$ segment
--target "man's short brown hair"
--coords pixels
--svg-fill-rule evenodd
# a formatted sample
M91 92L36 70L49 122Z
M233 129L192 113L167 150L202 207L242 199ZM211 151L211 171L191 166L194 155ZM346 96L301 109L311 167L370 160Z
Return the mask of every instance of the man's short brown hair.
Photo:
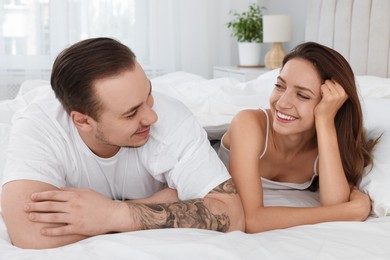
M51 77L51 85L57 97L67 112L76 111L86 114L97 120L102 107L100 100L96 97L93 85L96 80L116 75L126 70L135 68L135 55L128 47L113 39L107 38L93 38L81 41L67 48L60 53L54 62Z

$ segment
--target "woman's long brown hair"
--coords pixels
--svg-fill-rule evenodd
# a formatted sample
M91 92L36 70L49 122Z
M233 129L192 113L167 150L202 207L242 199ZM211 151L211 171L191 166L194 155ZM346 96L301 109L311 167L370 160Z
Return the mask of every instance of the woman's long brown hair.
M363 126L363 116L360 101L358 95L354 74L349 64L341 54L334 50L323 45L313 42L307 42L299 45L290 52L283 60L283 66L290 60L294 58L300 58L308 61L312 63L318 72L323 81L331 79L337 82L342 86L349 97L338 111L335 117L335 124L340 154L345 174L349 182L356 185L362 176L364 167L372 165L373 161L372 156L372 150L380 138L368 139L366 132Z

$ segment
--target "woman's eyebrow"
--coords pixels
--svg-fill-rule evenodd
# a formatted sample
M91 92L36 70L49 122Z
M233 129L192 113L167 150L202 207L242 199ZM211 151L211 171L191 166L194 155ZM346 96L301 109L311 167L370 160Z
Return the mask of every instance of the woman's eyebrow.
M315 96L314 92L310 89L302 86L296 85L294 87L303 91L307 91L311 93L311 94Z
M311 94L315 96L314 92L310 89L306 87L298 85L294 85L294 87L298 89L303 91L307 91L311 93ZM276 78L284 83L286 83L286 81L280 76L279 76Z

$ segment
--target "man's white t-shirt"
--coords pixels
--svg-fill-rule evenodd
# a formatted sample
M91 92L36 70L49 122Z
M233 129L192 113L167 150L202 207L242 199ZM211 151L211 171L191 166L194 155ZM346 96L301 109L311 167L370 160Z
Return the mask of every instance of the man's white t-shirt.
M204 197L208 192L230 177L225 167L208 141L206 133L189 110L180 102L157 92L153 93L155 102L153 107L158 116L158 120L151 128L150 137L146 144L138 148L121 148L117 154L110 158L100 158L91 151L82 140L70 118L54 95L53 91L48 89L47 94L37 100L15 116L10 136L7 156L3 179L3 184L16 180L32 180L44 182L59 187L67 187L90 188L112 199L119 200L145 198L168 186L177 190L181 200L185 200Z

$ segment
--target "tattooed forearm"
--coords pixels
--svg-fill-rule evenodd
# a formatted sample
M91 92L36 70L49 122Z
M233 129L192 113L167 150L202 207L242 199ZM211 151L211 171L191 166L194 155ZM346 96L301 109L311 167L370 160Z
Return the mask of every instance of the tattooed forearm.
M213 189L210 193L221 193L232 194L236 194L237 192L234 184L232 180L233 179L230 179L222 183Z
M135 222L139 225L140 229L178 228L196 228L214 230L224 232L228 231L230 224L230 218L226 213L220 214L213 214L205 205L203 199L195 199L197 200L182 201L170 204L137 204L129 202L127 203Z

